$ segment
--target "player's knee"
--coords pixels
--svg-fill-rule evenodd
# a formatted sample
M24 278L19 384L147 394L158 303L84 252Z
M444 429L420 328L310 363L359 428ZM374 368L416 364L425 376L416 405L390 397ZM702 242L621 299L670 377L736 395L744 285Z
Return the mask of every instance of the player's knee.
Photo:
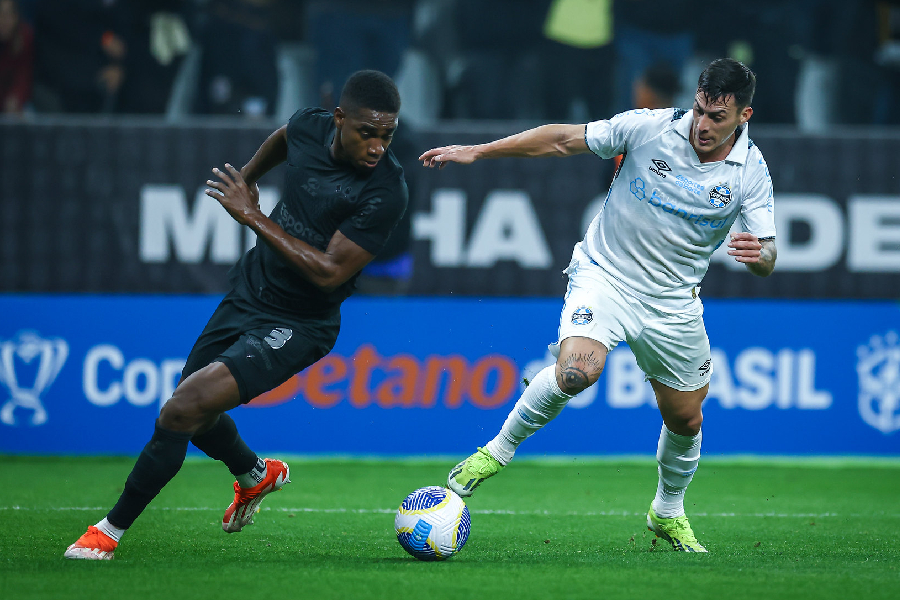
M702 423L702 414L697 414L686 419L684 427L687 432L687 435L694 436L700 432Z
M605 349L594 347L594 345L570 345L558 358L556 366L556 377L560 390L567 394L572 395L579 393L594 384L602 374L605 364L606 354Z
M685 411L671 413L666 420L666 425L669 430L679 435L690 436L695 436L700 432L703 418L701 412L697 411Z
M199 429L203 424L209 421L210 416L203 413L200 392L188 386L180 386L164 406L160 414L159 421L160 426L171 431L188 432L192 433Z
M570 395L574 395L579 393L593 384L599 377L602 372L602 367L591 372L573 365L557 370L557 383L561 391Z

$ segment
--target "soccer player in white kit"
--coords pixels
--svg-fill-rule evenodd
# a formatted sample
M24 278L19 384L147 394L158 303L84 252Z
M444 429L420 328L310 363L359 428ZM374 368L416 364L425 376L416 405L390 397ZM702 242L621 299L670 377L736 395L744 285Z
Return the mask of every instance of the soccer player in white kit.
M575 248L566 272L569 283L561 316L558 341L550 347L558 361L537 374L517 402L496 437L450 471L447 484L461 496L469 496L478 485L510 462L519 444L559 414L571 397L597 382L609 351L625 340L654 390L663 422L657 449L659 484L647 516L648 528L679 551L706 552L695 536L684 513L683 496L699 462L703 403L713 368L698 291L712 253L727 239L728 253L758 277L772 273L776 257L772 181L762 154L747 135L756 78L752 71L737 61L719 58L700 74L692 112L682 109L634 110L584 125L549 124L483 145L435 147L420 157L426 167L443 166L450 162L467 164L483 158L568 156L591 152L603 158L625 155L604 204ZM733 222L740 217L742 232L729 234Z

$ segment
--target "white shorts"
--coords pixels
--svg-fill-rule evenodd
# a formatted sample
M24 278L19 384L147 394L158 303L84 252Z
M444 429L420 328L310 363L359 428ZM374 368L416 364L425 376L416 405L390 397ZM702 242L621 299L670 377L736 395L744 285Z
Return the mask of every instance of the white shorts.
M565 272L570 279L561 316L557 343L549 347L554 356L558 357L560 343L570 337L585 337L600 342L611 352L619 342L625 341L636 357L637 363L648 379L653 379L669 387L682 391L694 391L709 383L712 371L710 347L702 316L702 304L698 304L700 309L687 313L668 313L650 306L611 283L607 274L576 245L571 263Z

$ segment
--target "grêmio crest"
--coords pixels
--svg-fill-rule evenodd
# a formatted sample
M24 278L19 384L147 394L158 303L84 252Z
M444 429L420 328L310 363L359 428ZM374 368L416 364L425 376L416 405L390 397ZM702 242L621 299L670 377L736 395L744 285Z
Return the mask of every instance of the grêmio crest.
M720 183L709 190L709 201L712 206L719 209L723 208L729 204L732 198L732 192L727 183Z

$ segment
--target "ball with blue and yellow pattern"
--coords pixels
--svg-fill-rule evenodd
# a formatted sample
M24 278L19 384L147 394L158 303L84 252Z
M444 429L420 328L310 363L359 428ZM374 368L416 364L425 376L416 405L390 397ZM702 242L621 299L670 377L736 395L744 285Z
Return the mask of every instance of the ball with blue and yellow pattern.
M440 486L430 486L415 490L404 499L395 516L395 529L400 545L410 554L418 559L427 561L444 560L459 552L467 541L470 529L470 512L461 497L451 490Z

